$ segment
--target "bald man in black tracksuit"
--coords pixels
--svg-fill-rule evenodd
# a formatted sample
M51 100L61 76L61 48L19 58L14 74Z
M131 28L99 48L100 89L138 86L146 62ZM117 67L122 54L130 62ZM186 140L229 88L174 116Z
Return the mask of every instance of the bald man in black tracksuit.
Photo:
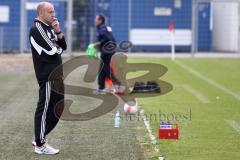
M98 90L99 93L105 93L104 88L105 90L105 81L106 77L109 77L115 85L120 85L120 83L115 77L111 70L110 64L112 56L115 54L116 45L116 41L112 33L112 31L111 27L105 25L105 19L104 15L100 14L98 14L95 19L95 24L97 28L96 37L97 35L97 41L94 46L99 48L101 55L100 54L101 59L100 68L99 66L98 85L99 85Z
M31 46L33 62L36 76L39 87L39 98L36 109L34 121L35 139L32 143L34 147L34 152L38 154L56 154L60 151L54 148L47 144L46 137L53 129L56 125L60 118L56 116L54 112L54 108L58 102L64 100L64 95L53 91L51 87L52 83L56 83L61 84L62 90L63 92L62 71L60 71L59 77L55 77L54 81L49 82L49 76L54 70L54 69L62 64L61 54L67 47L65 39L60 29L59 23L55 17L55 12L52 4L45 2L41 2L38 6L37 10L38 16L35 20L30 30L29 38Z

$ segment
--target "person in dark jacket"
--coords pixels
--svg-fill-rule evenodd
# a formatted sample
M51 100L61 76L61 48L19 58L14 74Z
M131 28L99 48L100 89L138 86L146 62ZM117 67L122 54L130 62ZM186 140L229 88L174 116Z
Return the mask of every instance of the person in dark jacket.
M97 37L97 41L98 42L94 43L94 47L99 49L101 56L100 54L101 61L99 69L98 82L98 88L97 93L104 94L106 93L105 86L105 81L107 77L111 79L113 83L113 84L120 85L120 83L117 79L112 72L111 67L110 65L112 56L115 54L116 46L116 41L112 33L112 30L110 26L106 26L105 21L105 16L102 14L98 14L95 18L95 24L97 29L96 34Z
M51 88L51 84L48 79L52 71L58 66L62 64L61 54L67 47L65 39L63 33L61 32L60 25L58 21L55 16L54 8L52 4L47 2L40 2L37 8L37 17L34 22L30 30L29 38L31 46L33 62L35 71L36 78L39 85L39 98L36 109L34 121L35 139L32 143L34 147L34 152L40 154L56 154L60 151L54 148L47 144L46 137L53 129L56 125L59 120L59 118L55 116L54 111L54 106L60 101L64 99L64 95L54 92ZM58 81L62 81L61 73L58 80ZM63 85L63 82L59 83Z

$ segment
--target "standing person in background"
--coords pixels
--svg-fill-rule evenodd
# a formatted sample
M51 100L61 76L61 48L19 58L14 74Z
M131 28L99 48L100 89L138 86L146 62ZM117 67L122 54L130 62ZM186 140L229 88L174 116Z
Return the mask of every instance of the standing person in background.
M104 15L102 14L98 14L95 18L95 23L97 30L97 34L96 32L97 37L97 41L98 42L94 43L94 47L99 49L101 56L100 54L101 61L99 69L98 82L98 89L96 93L99 94L106 94L107 91L105 89L105 81L107 77L110 78L115 86L119 86L121 84L120 83L112 73L111 71L111 67L110 65L112 56L115 54L116 45L116 41L112 33L112 31L111 27L107 26L106 26L105 22L106 20Z
M64 95L54 92L51 88L51 84L48 79L52 71L58 66L62 64L61 54L67 47L65 39L63 33L61 32L60 25L58 21L55 16L55 12L54 8L52 4L47 2L40 2L37 8L37 17L34 22L32 28L31 26L29 37L30 41L35 72L36 76L39 86L39 98L37 106L35 113L34 124L35 136L35 140L31 143L34 147L34 152L38 154L55 154L59 153L59 150L54 148L47 144L46 137L53 129L59 121L59 117L55 117L54 108L57 103L58 102L64 99ZM63 84L62 79L62 74L61 73L56 81L61 83L59 84Z

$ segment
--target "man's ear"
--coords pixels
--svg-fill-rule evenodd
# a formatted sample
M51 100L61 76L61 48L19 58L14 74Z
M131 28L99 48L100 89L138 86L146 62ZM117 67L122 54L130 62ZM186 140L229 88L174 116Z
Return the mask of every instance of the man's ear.
M39 11L39 16L41 16L42 17L44 12L47 11L45 9L41 9L40 13Z

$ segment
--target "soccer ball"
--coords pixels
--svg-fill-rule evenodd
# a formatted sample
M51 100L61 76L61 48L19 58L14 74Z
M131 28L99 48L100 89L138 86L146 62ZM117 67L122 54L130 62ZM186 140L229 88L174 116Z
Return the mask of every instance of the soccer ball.
M124 112L130 114L135 114L139 112L140 108L138 105L138 103L136 102L130 101L132 102L128 102L124 104Z

